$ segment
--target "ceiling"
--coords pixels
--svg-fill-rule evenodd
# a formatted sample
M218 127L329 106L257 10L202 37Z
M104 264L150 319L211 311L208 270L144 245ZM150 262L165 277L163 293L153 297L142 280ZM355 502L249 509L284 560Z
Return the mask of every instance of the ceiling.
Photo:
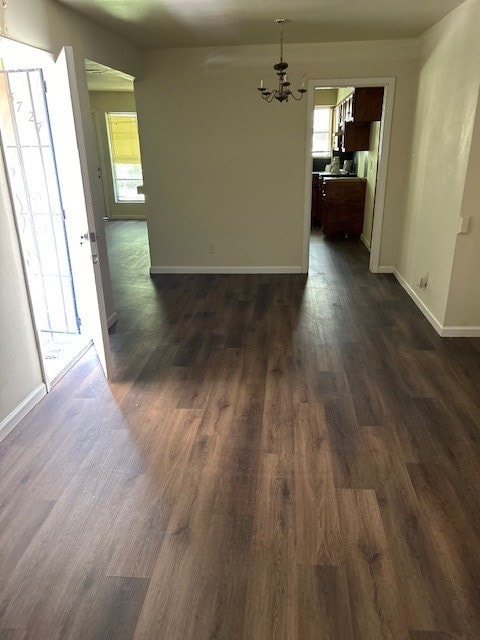
M278 28L274 22L275 18L286 17L292 22L286 26L286 42L324 42L408 38L417 37L456 7L462 4L462 0L224 0L58 0L143 48L159 48L272 43L278 42Z
M85 60L88 90L91 91L134 92L134 77L90 60Z

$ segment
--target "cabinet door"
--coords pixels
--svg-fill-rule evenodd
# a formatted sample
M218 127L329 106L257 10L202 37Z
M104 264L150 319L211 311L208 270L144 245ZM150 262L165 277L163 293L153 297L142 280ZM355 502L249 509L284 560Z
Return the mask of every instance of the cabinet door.
M312 224L318 223L318 202L320 194L319 189L319 176L316 174L312 174L312 188L311 211L311 220Z
M323 230L326 237L329 238L339 234L353 236L358 236L362 233L365 200L366 180L360 179L336 178L338 179L330 179L325 181L324 195L322 199L323 213Z
M383 87L364 87L355 89L353 108L353 120L356 122L371 122L381 120L383 107L383 97L384 91Z
M361 151L369 149L370 127L370 122L345 122L345 132L343 140L343 151Z

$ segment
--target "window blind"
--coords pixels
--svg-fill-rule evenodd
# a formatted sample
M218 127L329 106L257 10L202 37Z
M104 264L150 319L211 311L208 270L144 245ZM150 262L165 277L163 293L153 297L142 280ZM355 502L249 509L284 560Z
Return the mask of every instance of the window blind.
M129 114L107 113L106 115L112 162L114 164L141 164L141 160L138 135L137 118L135 114Z

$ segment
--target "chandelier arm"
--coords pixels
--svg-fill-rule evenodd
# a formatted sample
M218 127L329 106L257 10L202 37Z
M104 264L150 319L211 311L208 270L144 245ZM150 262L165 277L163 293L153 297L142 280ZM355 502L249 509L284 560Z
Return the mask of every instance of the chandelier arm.
M271 103L276 94L276 90L272 90L269 94L262 94L262 97L266 102Z
M300 97L299 95L298 99L292 91L290 94L290 96L294 98L294 100L298 101L302 100L304 94L302 93L300 93Z

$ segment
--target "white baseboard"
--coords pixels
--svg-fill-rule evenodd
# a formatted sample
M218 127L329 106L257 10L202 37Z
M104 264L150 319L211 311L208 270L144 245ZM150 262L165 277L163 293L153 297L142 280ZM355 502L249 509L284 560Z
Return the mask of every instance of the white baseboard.
M152 266L150 269L150 275L163 274L290 274L303 272L301 266L210 266Z
M47 393L45 384L41 384L32 391L8 416L1 421L0 426L0 441L4 439L13 429Z
M480 337L480 326L444 326L441 333L442 337Z
M403 288L408 294L436 331L441 337L443 334L443 326L420 298L414 290L403 277L395 267L393 272L397 280Z
M371 245L362 233L360 236L360 238L361 240L368 250L369 252L371 249Z
M377 273L388 274L394 274L396 270L395 269L393 266L379 266L378 269Z
M401 286L408 294L428 320L438 334L442 337L480 337L480 326L443 326L420 298L414 290L406 281L394 266L380 266L377 273L389 274L393 274Z
M126 221L131 220L138 220L145 221L147 216L143 215L138 215L134 214L134 215L123 216L117 215L113 215L108 217L107 220L115 221L120 220Z
M116 312L113 312L107 319L107 325L109 329L117 322L118 318L118 316Z

